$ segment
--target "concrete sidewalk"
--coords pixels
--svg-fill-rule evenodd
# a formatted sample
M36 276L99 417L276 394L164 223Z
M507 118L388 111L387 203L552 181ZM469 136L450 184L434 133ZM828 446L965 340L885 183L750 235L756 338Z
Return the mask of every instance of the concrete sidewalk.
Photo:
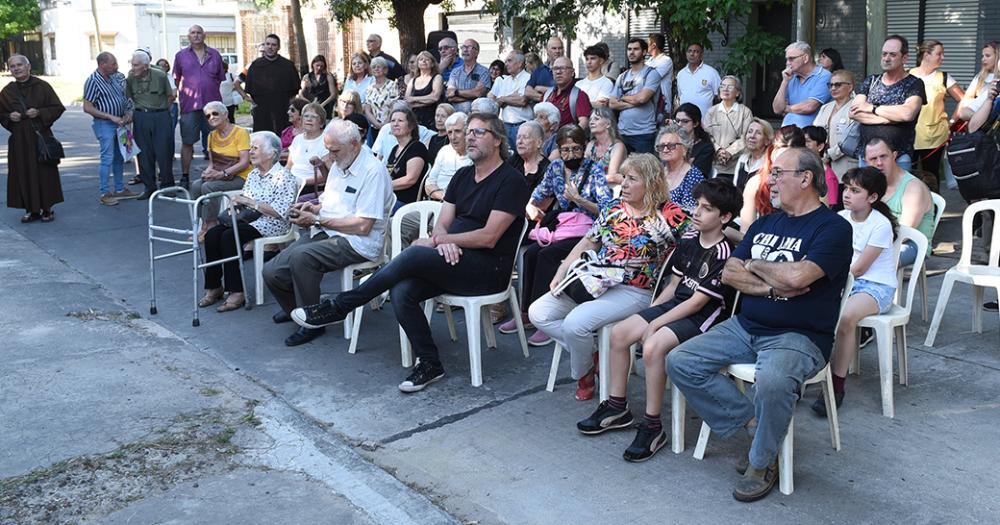
M732 465L747 443L712 438L704 462L689 457L701 423L694 413L687 413L687 451L677 456L666 450L639 466L622 462L621 453L634 436L630 431L590 438L577 434L574 423L591 412L595 404L574 401L572 385L561 384L553 394L544 391L552 347L537 349L525 360L513 336L498 336L499 349L483 351L484 387L471 388L463 324L459 312L459 341L450 342L440 314L433 320L448 376L422 394L401 395L395 386L407 373L400 365L397 326L390 310L366 313L357 355L349 355L338 325L314 343L291 349L281 343L293 328L269 322L275 307L269 295L265 307L222 314L203 309L201 327L191 327L191 272L188 259L169 260L158 268L158 315L150 317L145 203L132 201L110 208L97 205L96 154L87 117L74 108L57 123L56 132L71 154L62 171L67 203L58 206L56 223L20 225L13 209L2 216L8 226L65 264L81 281L98 283L122 310L138 312L145 326L154 326L192 357L216 364L215 373L229 374L268 395L283 409L251 430L273 436L291 419L308 439L350 444L346 451L361 455L461 520L481 523L628 522L873 522L877 521L992 522L998 509L994 468L1000 458L995 446L1000 425L1000 344L998 315L984 313L984 334L971 334L972 293L960 286L954 291L935 349L921 346L927 326L915 315L908 328L910 387L896 387L896 419L882 418L874 347L867 347L862 356L864 376L850 378L841 420L843 450L831 450L827 425L808 410L812 394L800 405L796 422L795 493L789 497L776 493L753 505L737 504L729 495L736 478ZM13 469L1 468L4 476L17 475L86 453L115 448L87 446L69 438L33 455ZM19 295L21 285L4 278L4 300L41 310L74 301L72 287L53 284L47 295ZM959 203L956 192L946 192L951 207L936 241L945 252L958 239ZM138 409L108 416L111 428L145 430L147 413ZM53 407L41 406L18 414L35 426L61 416ZM11 319L8 325L23 330L45 330L50 319L31 314ZM38 434L7 433L5 447L35 447ZM931 269L942 269L953 264L958 253L932 257ZM229 406L238 414L241 400L264 399L266 395L235 395ZM343 494L332 481L313 474L327 494ZM32 361L10 375L29 375L44 363ZM941 277L932 273L930 296L934 305ZM92 398L81 400L80 407L97 412L101 403ZM48 350L73 355L73 340ZM108 381L120 381L118 369L102 367ZM213 474L208 486L226 485L225 474ZM633 380L632 399L642 400L642 384ZM204 402L196 392L177 406ZM171 501L182 501L191 494L177 488ZM289 490L310 494L305 486L289 483ZM310 507L315 499L299 499L299 507ZM270 464L267 460L250 459L250 465ZM157 500L145 495L136 506ZM560 376L568 376L566 358ZM171 215L180 224L179 210Z

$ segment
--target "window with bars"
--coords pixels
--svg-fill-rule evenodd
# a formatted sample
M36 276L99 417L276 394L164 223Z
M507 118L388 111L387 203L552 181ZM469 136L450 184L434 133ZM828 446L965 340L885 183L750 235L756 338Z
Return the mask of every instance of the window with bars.
M115 41L116 39L115 34L102 34L100 38L103 51L113 51L115 46ZM97 41L94 34L89 36L90 56L91 60L96 59L97 55L102 51L98 49Z

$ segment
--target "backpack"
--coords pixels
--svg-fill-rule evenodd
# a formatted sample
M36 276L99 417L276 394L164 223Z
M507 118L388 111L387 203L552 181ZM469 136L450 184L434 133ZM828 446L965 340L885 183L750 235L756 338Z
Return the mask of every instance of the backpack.
M1000 102L995 102L992 114L992 119L984 128L972 133L954 134L947 146L948 161L959 187L962 197L968 202L984 199L1000 197L1000 139Z
M573 123L577 123L578 119L576 107L580 91L578 87L574 84L570 91L569 100L569 108L573 122ZM555 88L554 86L548 88L545 93L542 100L547 101L550 96L554 93Z

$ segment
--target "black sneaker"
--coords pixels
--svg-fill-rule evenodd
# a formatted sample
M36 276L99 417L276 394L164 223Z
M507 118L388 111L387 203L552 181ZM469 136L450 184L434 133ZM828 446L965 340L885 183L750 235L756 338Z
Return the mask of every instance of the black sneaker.
M984 310L993 312L997 312L1000 307L1000 306L997 301L990 301L992 302L987 302L983 304L983 306Z
M440 365L426 364L422 361L418 361L412 370L411 374L398 386L399 390L405 393L412 393L420 391L430 384L439 380L444 377L445 373L443 369Z
M190 190L190 181L188 176L182 176L179 181L178 185L186 190Z
M623 457L626 461L633 462L642 462L650 458L661 448L667 443L667 437L662 427L657 431L645 424L640 424L637 429L637 433L631 445L623 452Z
M343 321L350 311L342 311L334 300L327 299L316 304L294 309L290 314L292 320L301 326L308 328L318 328Z
M634 418L629 410L627 406L622 410L618 410L610 407L608 401L602 401L597 408L588 418L578 422L577 427L580 432L589 435L594 435L602 433L608 430L630 427L634 422Z
M819 397L814 402L811 407L816 414L822 417L827 417L827 412L824 393L821 393ZM845 393L843 391L839 393L834 392L836 407L839 409L842 405Z
M861 332L859 340L859 344L858 349L863 348L874 340L874 331L872 328L862 327Z
M778 473L777 458L773 463L766 468L759 470L752 467L748 467L742 478L738 481L732 494L735 499L742 502L752 502L763 498L768 495L773 488L778 477Z

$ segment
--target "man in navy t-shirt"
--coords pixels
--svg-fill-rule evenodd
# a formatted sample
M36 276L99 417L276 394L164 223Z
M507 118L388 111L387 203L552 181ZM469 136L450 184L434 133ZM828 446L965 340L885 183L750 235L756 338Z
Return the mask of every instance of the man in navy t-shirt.
M732 494L739 501L753 501L768 495L777 477L777 453L789 425L803 382L824 369L831 351L842 290L846 282L852 255L852 226L821 203L826 190L823 164L818 156L805 148L791 148L777 158L769 178L772 205L782 210L754 221L723 270L723 282L742 292L742 306L739 315L680 345L667 358L669 376L712 430L725 438L745 428L752 437L748 466ZM723 367L743 363L756 363L756 394L752 402L728 378L718 373Z

